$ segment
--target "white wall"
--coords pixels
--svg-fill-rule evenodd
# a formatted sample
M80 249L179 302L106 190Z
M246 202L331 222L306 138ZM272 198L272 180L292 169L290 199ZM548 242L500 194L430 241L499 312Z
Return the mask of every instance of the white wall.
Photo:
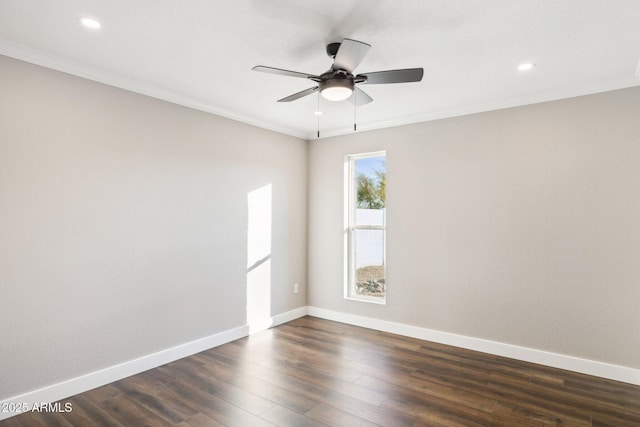
M306 306L306 246L307 142L0 56L0 299L0 400L246 324L248 193L271 184L272 216L270 267L270 315ZM301 294L292 294L293 282L301 283Z
M443 331L634 368L640 367L640 110L640 87L607 93L339 137L310 142L309 251L309 306ZM383 306L343 299L343 210L335 208L343 203L343 164L345 155L382 150L387 151L387 304Z

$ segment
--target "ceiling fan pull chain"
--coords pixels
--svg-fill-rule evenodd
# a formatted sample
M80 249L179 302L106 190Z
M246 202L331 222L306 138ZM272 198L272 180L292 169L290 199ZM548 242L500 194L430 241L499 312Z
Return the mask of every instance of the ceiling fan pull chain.
M357 124L356 126L357 120L356 112L357 110L357 90L354 90L354 104L353 102L354 108L354 132L358 131L357 130Z
M317 139L321 138L320 137L320 111L321 113L320 106L320 93L318 90L317 105L316 113L317 119Z

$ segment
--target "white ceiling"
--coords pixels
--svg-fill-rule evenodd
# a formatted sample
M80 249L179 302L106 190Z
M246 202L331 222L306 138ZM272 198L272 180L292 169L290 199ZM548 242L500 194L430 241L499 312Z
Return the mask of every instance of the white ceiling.
M263 65L316 74L326 71L332 63L325 53L325 44L347 37L373 45L356 73L403 68L424 67L424 80L419 83L362 86L375 100L357 111L358 130L384 127L640 85L640 0L310 0L0 0L0 53L138 92L304 138L316 138L318 96L312 95L291 103L275 103L278 99L315 85L310 81L251 71L253 65ZM320 126L322 136L352 132L354 112L349 102L332 103L322 100ZM79 17L90 16L102 22L102 29L92 32L79 25ZM528 73L518 72L515 66L524 61L535 61L536 67Z

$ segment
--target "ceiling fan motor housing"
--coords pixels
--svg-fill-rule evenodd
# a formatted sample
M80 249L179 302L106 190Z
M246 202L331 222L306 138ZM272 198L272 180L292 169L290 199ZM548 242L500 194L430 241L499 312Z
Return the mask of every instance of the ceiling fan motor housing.
M341 44L342 43L337 42L335 43L331 43L326 46L326 52L329 57L333 59L334 59L336 55Z

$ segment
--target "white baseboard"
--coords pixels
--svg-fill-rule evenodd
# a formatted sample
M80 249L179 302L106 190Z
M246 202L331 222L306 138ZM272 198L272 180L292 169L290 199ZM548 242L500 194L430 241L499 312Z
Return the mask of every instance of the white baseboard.
M308 307L304 306L272 317L273 321L272 326L277 326L281 324L289 322L298 318L306 316L308 313Z
M249 333L251 334L259 332L270 328L296 319L305 316L307 313L307 307L305 306L293 310L270 317L260 320L249 323Z
M632 384L640 385L640 370L591 360L497 342L403 324L310 306L306 308L308 315L335 321L430 341L524 361L600 377Z
M53 402L67 398L75 395L113 382L200 352L247 336L252 333L305 316L307 312L307 307L300 308L276 315L255 325L246 325L196 340L116 365L84 375L51 385L0 401L0 407L4 408L27 407L32 409L35 403ZM18 414L20 412L8 412L3 409L0 413L0 421Z
M58 401L179 359L244 337L252 333L288 322L307 315L382 331L455 346L581 373L633 384L640 385L640 370L523 347L444 332L393 322L310 306L299 308L276 315L256 325L246 325L196 340L110 367L0 401L3 408L26 404L30 407L37 403ZM0 420L19 414L9 412L0 412Z

